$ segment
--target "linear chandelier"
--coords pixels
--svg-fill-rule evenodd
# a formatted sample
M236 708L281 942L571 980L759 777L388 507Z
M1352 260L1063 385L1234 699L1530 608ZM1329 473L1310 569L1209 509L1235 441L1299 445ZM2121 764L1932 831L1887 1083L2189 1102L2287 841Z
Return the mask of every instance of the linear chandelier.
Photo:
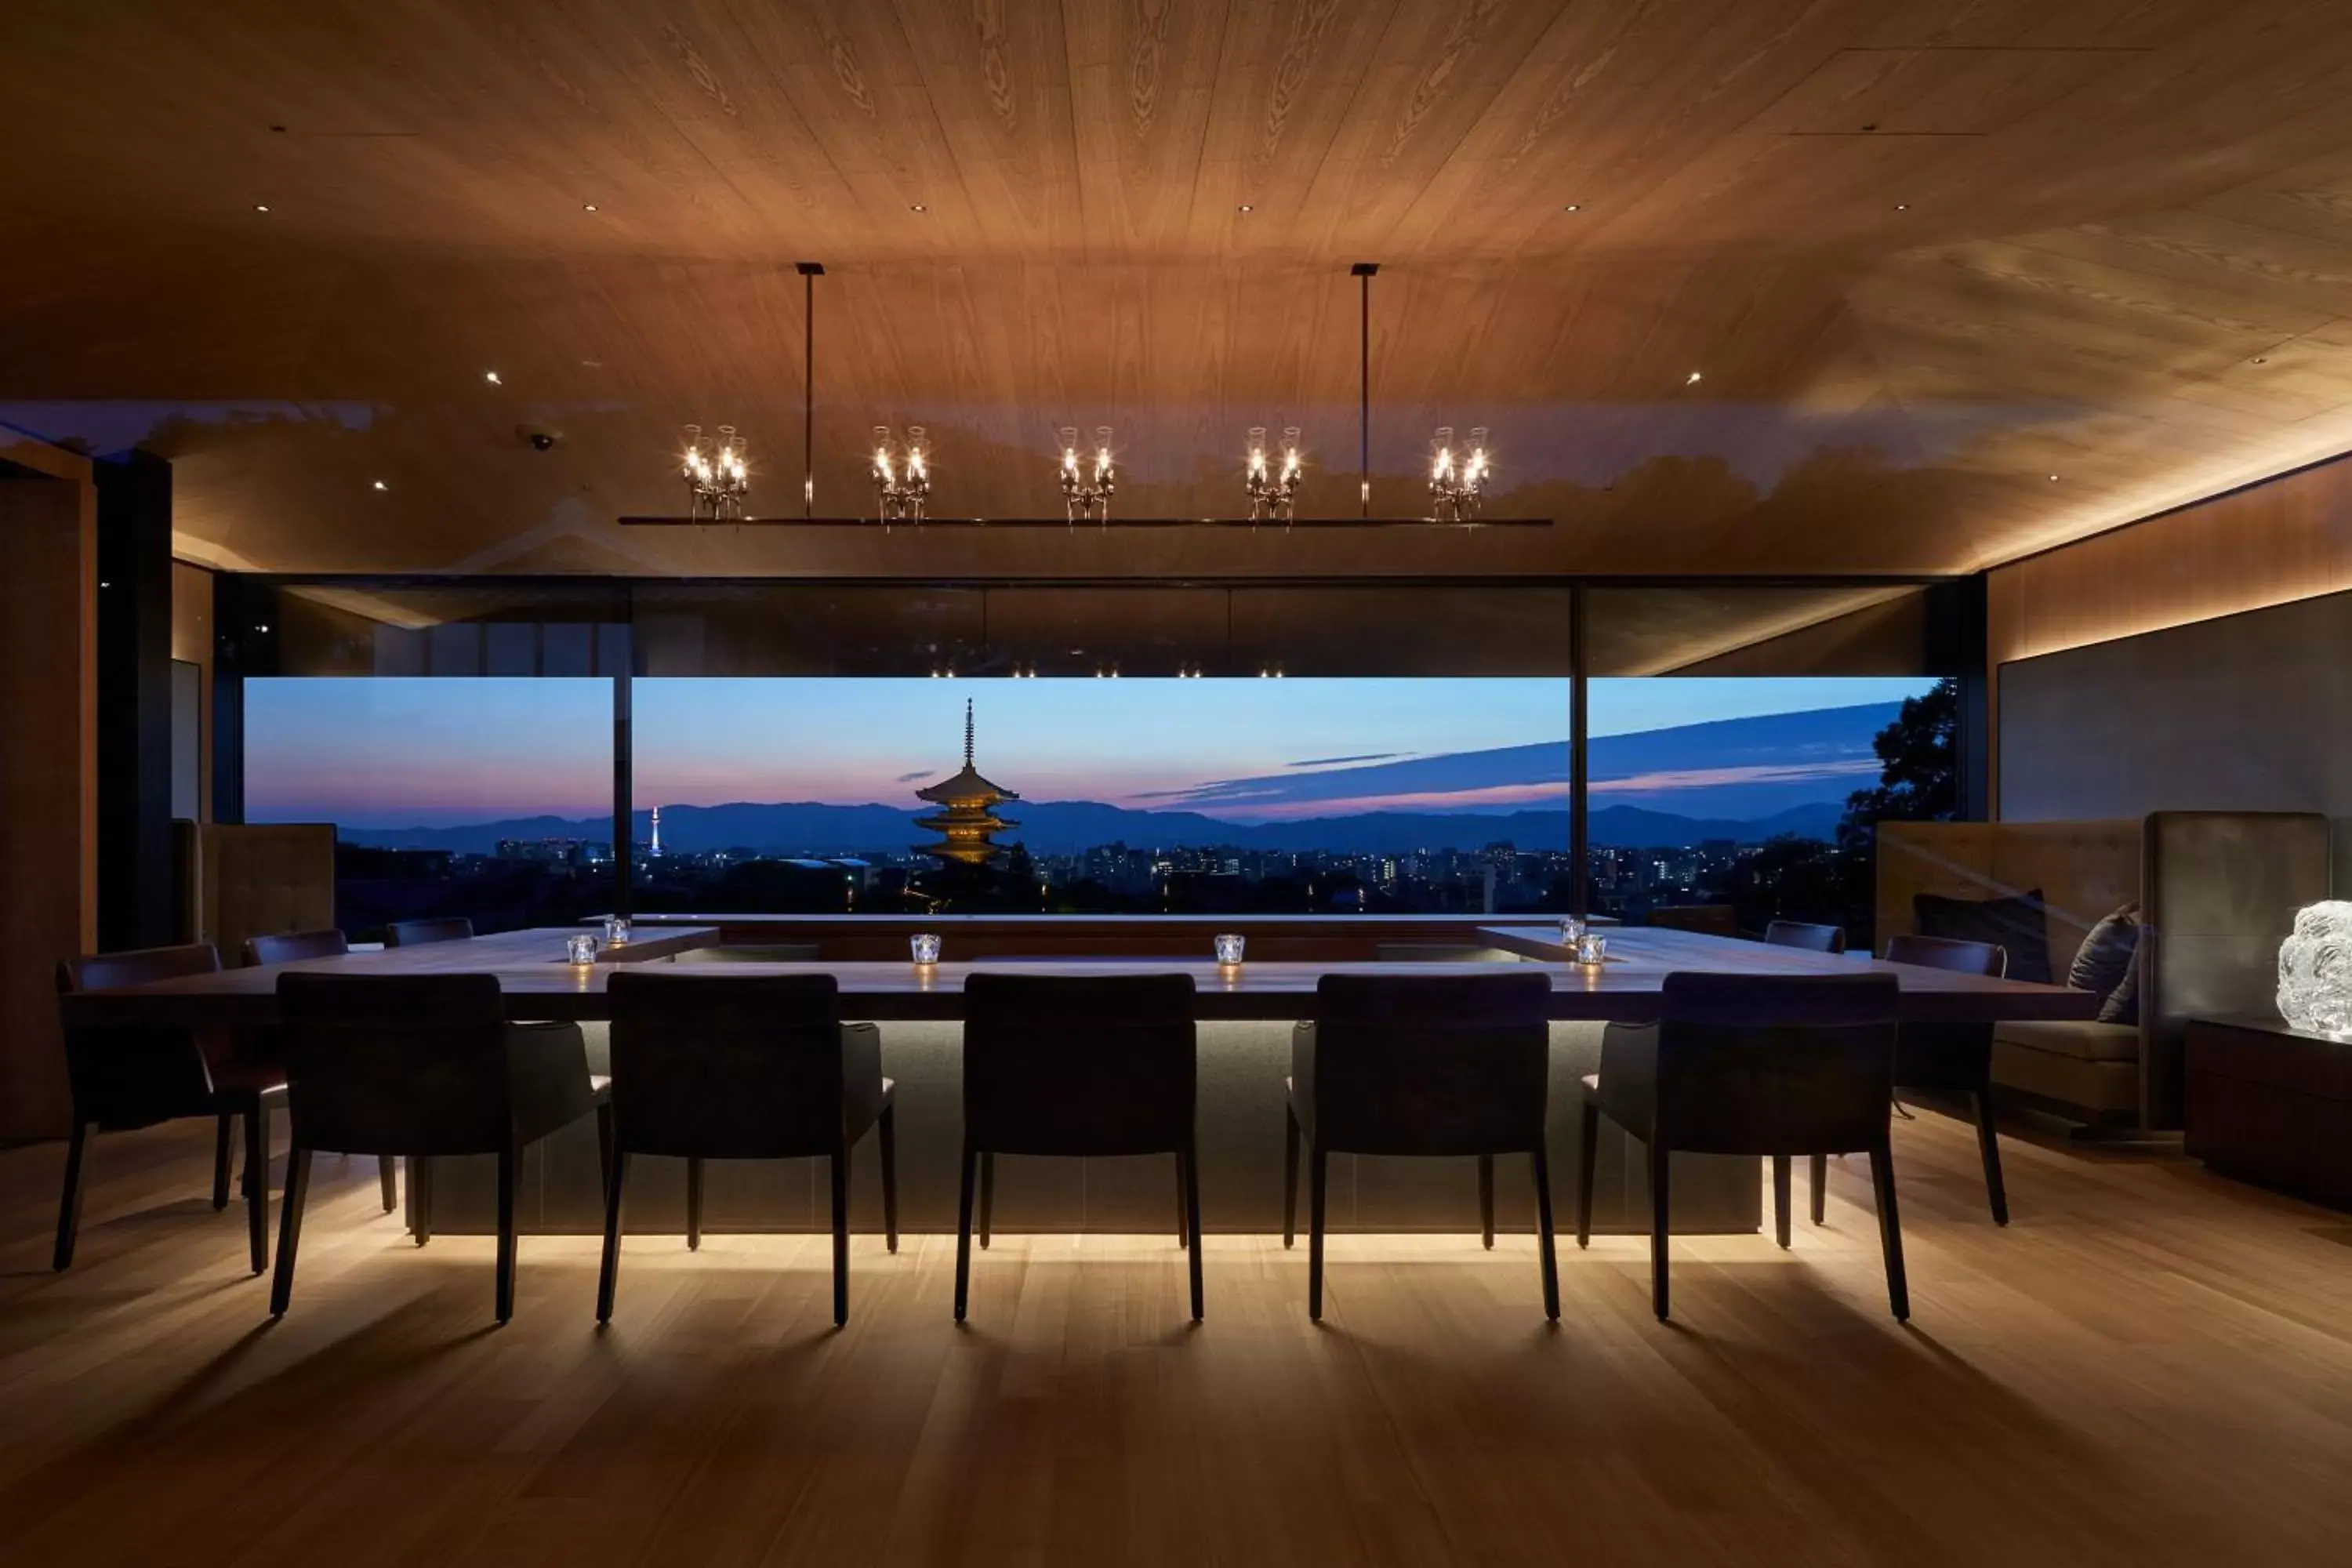
M1080 521L1127 528L1248 527L1278 522L1285 528L1549 527L1549 518L1484 518L1482 502L1493 469L1488 429L1475 426L1458 451L1452 426L1440 427L1432 444L1428 481L1431 513L1421 517L1372 517L1370 462L1370 291L1380 265L1362 261L1349 269L1360 284L1360 515L1305 519L1296 514L1305 465L1300 427L1284 426L1279 445L1269 446L1266 426L1248 428L1241 484L1248 512L1242 517L1111 518L1110 511L1119 476L1109 426L1097 426L1091 450L1083 449L1076 426L1061 426L1055 474L1065 508L1061 518L934 518L928 513L936 468L923 426L909 425L902 441L886 426L876 426L870 470L880 523L975 527L1074 526ZM719 443L706 450L698 426L688 426L682 467L691 502L686 516L623 516L624 526L701 526L716 522L771 526L859 527L874 519L816 516L814 458L814 279L825 273L822 263L796 263L804 284L803 515L795 518L753 517L746 510L751 482L746 444L732 426L718 426Z

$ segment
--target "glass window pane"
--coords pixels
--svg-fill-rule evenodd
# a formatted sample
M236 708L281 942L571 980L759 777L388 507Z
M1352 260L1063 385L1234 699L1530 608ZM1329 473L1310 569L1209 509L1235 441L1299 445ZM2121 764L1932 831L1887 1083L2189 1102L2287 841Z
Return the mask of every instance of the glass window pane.
M636 910L666 911L1503 912L1568 907L1568 681L1563 679L641 679L633 685L635 837L648 855L636 879ZM962 775L967 701L975 725L971 776ZM649 855L658 808L662 854Z
M244 816L248 822L331 822L338 829L338 921L355 941L379 940L387 921L438 915L466 914L479 932L573 922L612 906L613 682L604 679L250 678L244 684Z

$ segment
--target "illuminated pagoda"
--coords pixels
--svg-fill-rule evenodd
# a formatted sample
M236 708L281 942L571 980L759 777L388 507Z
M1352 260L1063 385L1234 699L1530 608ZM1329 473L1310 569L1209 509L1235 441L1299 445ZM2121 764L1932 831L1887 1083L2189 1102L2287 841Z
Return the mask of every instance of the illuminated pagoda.
M992 842L992 836L1018 826L1017 822L996 816L993 808L999 802L1019 800L1019 795L1002 789L977 773L973 765L973 723L971 701L968 699L962 770L948 780L916 793L919 798L943 808L916 819L916 826L941 835L940 842L916 847L950 866L984 867L1000 852Z

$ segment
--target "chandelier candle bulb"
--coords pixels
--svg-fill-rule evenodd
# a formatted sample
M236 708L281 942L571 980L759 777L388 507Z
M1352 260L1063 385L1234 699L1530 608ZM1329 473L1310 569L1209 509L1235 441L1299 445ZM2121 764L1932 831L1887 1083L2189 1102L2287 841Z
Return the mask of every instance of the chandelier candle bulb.
M1112 452L1112 426L1097 426L1090 479L1081 462L1076 426L1061 427L1061 465L1058 478L1066 506L1066 521L1074 524L1080 520L1108 523L1108 504L1116 488L1116 470Z
M718 426L716 445L705 450L699 425L684 426L685 450L680 471L689 489L691 514L696 521L741 521L749 490L747 453L732 425Z

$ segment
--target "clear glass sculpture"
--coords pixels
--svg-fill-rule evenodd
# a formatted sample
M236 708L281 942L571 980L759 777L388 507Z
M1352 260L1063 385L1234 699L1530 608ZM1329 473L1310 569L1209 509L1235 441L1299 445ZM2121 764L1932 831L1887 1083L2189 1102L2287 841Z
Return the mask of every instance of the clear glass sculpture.
M2352 901L2326 901L2299 910L2292 933L2281 945L2278 962L2279 984L2277 1005L2282 1016L2294 1028L2343 1038L2352 1032Z

